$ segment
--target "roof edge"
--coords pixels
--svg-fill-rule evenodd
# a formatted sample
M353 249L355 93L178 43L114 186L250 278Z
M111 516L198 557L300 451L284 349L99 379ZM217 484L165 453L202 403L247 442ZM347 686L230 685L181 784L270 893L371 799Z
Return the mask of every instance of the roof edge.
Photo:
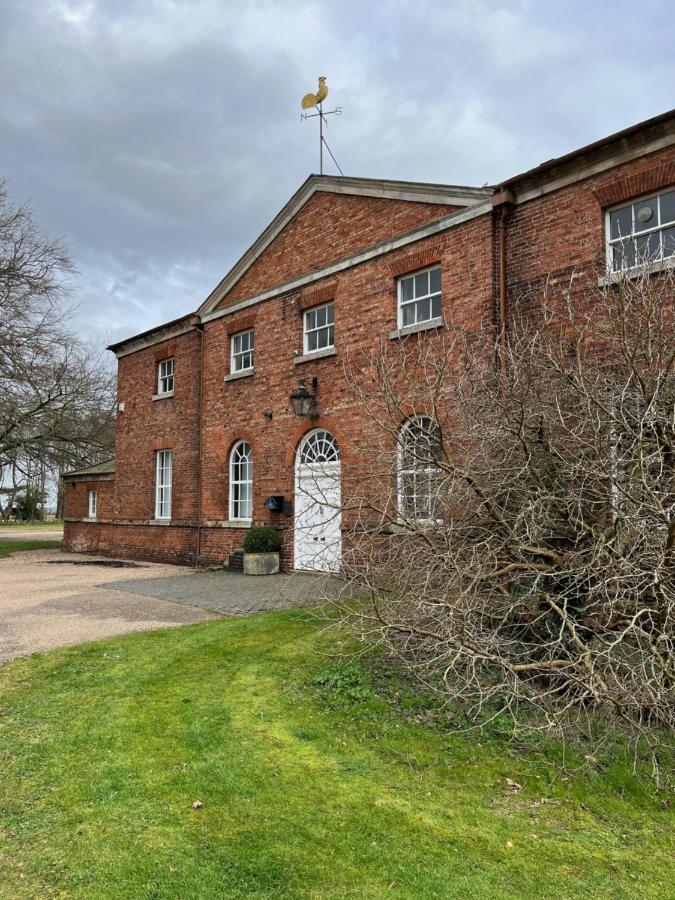
M655 129L671 121L675 132L675 108L635 124L562 155L545 161L539 165L501 182L495 188L495 194L515 187L523 182L537 180L557 168L565 166L584 156L591 156L595 153L616 143L624 142L646 130Z
M102 462L86 468L63 473L62 479L103 476L110 475L115 473L115 456Z
M195 313L191 312L183 316L133 335L107 346L106 349L114 353L118 358L144 348L147 344L147 339L153 335L157 335L156 343L189 331L198 326L199 322Z

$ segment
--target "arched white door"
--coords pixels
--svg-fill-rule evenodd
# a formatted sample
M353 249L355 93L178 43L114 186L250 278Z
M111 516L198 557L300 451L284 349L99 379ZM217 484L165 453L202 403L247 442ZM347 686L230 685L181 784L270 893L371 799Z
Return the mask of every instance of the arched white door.
M297 450L295 469L295 569L329 572L339 572L341 553L341 471L339 449L333 435L322 429L316 429L305 435Z

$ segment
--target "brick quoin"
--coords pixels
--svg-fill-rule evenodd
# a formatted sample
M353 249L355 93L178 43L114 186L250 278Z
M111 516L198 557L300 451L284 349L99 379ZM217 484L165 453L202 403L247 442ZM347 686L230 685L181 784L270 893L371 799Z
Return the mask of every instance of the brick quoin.
M68 549L187 564L224 562L242 543L247 529L228 520L229 455L237 440L246 440L254 451L253 522L274 524L283 536L282 567L293 568L293 518L264 509L265 497L279 494L294 503L294 456L304 433L324 427L336 437L344 463L342 493L348 499L354 446L369 439L363 414L349 388L346 371L360 353L370 353L397 328L397 277L431 265L440 264L443 320L476 337L499 325L500 222L506 229L505 274L509 316L518 311L536 317L544 292L561 294L570 287L580 308L592 301L592 288L605 270L605 215L607 207L675 185L675 110L490 188L453 200L453 193L471 190L422 186L413 200L415 185L365 180L332 178L314 176L314 191L256 255L239 262L197 313L117 344L119 404L114 475L74 475L65 477L65 545ZM335 303L335 354L301 360L303 310L331 300ZM154 522L156 451L173 450L173 516L168 524ZM230 381L230 336L252 327L255 333L255 372ZM288 399L300 380L318 379L318 420L295 417ZM158 362L175 358L174 396L156 400ZM97 522L87 521L87 491L99 490ZM441 341L443 329L433 329L403 340Z

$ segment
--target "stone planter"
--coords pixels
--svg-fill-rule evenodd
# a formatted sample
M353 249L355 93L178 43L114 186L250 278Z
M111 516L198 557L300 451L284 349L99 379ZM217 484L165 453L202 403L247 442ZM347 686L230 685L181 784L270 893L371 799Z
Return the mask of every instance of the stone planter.
M280 572L280 556L279 552L268 552L264 553L244 553L244 574L249 575L271 575Z

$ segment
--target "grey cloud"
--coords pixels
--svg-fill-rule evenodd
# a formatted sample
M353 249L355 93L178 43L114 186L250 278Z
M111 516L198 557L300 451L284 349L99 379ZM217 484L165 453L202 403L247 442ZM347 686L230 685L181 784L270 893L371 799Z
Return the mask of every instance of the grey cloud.
M299 124L299 98L323 71L331 85L330 103L341 103L346 115L331 123L328 138L347 174L478 184L501 179L671 106L674 61L670 45L674 15L667 3L647 1L636 26L633 4L616 0L610 17L602 4L433 0L329 3L309 0L226 3L213 0L96 3L91 0L54 0L41 6L0 0L0 73L8 86L0 111L0 171L10 178L15 199L30 199L45 227L69 240L80 272L77 284L81 327L96 340L104 330L114 339L193 310L318 162L314 123Z

